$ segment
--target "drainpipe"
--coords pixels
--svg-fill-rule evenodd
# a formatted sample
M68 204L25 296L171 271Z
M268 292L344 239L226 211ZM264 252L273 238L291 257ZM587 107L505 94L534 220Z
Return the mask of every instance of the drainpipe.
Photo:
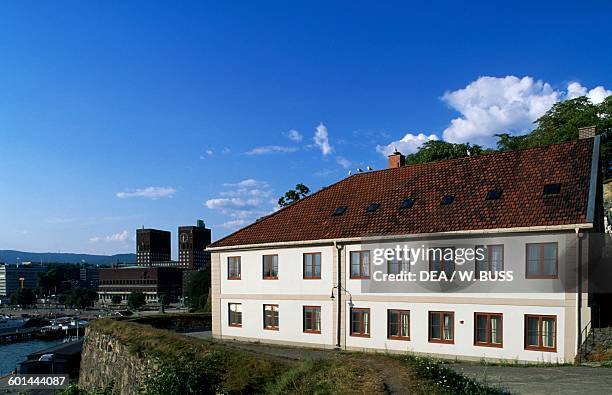
M580 232L578 228L575 229L576 234L577 246L577 270L578 274L577 293L578 298L577 303L577 328L578 332L577 341L577 352L579 356L582 346L582 305L582 244L581 240L583 236Z
M337 304L337 342L336 346L339 350L341 347L341 333L342 311L342 263L341 254L343 246L334 241L334 246L337 251L337 293L338 297Z

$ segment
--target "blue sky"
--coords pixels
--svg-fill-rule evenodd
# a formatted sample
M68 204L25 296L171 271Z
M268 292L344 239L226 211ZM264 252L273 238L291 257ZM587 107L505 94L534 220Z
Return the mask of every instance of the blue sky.
M381 169L387 163L384 154L395 145L408 154L430 138L493 144L495 132L528 132L531 122L558 100L586 93L596 102L612 92L612 54L607 26L612 9L609 2L540 2L472 3L469 7L453 2L429 2L421 6L405 2L69 2L1 2L0 6L0 249L105 253L133 252L135 228L142 226L173 230L203 218L216 239L274 209L276 198L300 181L315 190L345 177L349 169L368 166Z

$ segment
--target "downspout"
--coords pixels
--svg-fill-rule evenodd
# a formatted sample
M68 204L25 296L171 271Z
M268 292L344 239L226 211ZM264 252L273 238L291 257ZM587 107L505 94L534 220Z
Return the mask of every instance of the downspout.
M577 298L578 296L577 305L577 352L578 356L581 351L583 339L582 338L582 279L582 242L581 240L583 235L580 232L578 228L575 229L576 234L577 246L577 274L578 278L577 287Z
M338 292L337 305L337 341L336 348L341 349L341 333L342 311L342 262L341 253L343 246L334 241L334 246L337 252L337 288Z

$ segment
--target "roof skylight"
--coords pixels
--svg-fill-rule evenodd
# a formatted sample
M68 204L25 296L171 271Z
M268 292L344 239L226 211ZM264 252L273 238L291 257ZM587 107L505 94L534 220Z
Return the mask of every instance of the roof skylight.
M374 212L379 208L380 204L378 203L371 203L367 208L366 212L371 213L369 212Z
M486 196L486 200L495 200L500 199L502 194L502 190L500 189L493 189L488 192Z
M557 195L560 193L560 189L561 185L559 183L556 183L552 184L547 184L544 186L543 193L544 196Z
M339 216L343 214L347 210L348 206L340 206L336 208L332 215L335 216Z
M400 207L402 209L407 209L411 208L414 204L415 202L415 198L407 198L405 199L404 199Z
M455 197L453 196L455 195L447 195L443 197L441 203L443 205L449 205L453 203Z

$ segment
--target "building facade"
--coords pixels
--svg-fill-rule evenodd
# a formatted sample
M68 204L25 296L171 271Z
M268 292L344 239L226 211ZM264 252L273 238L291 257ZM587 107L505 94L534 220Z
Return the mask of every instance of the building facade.
M24 288L35 289L38 285L38 275L47 270L47 266L42 266L38 264L28 263L24 263L20 264L0 264L0 297L9 297L20 288Z
M178 301L182 293L182 270L177 268L157 267L123 267L119 268L99 268L98 302L102 304L111 304L113 297L117 295L121 297L122 303L126 303L130 294L134 292L142 292L145 296L147 303L155 304L158 303L161 296L165 296L168 303L173 303Z
M191 270L198 270L202 269L210 264L210 252L206 251L206 247L211 243L211 230L205 227L203 221L199 220L197 226L182 226L178 227L179 266Z
M171 259L171 235L168 231L153 229L141 229L137 229L136 235L137 253L137 266L152 266L155 262L170 261Z
M589 260L598 254L590 249L591 241L603 227L599 177L599 137L539 148L403 167L403 159L392 155L389 169L353 175L212 244L213 337L316 347L422 353L442 357L473 359L569 362L575 358L584 328L590 323L589 292ZM381 252L401 249L429 252L406 259L380 258ZM473 274L463 281L452 280L458 272ZM480 256L460 256L458 251L481 251ZM448 257L428 253L440 250L454 252ZM412 273L416 281L402 281ZM451 281L439 280L443 272Z

